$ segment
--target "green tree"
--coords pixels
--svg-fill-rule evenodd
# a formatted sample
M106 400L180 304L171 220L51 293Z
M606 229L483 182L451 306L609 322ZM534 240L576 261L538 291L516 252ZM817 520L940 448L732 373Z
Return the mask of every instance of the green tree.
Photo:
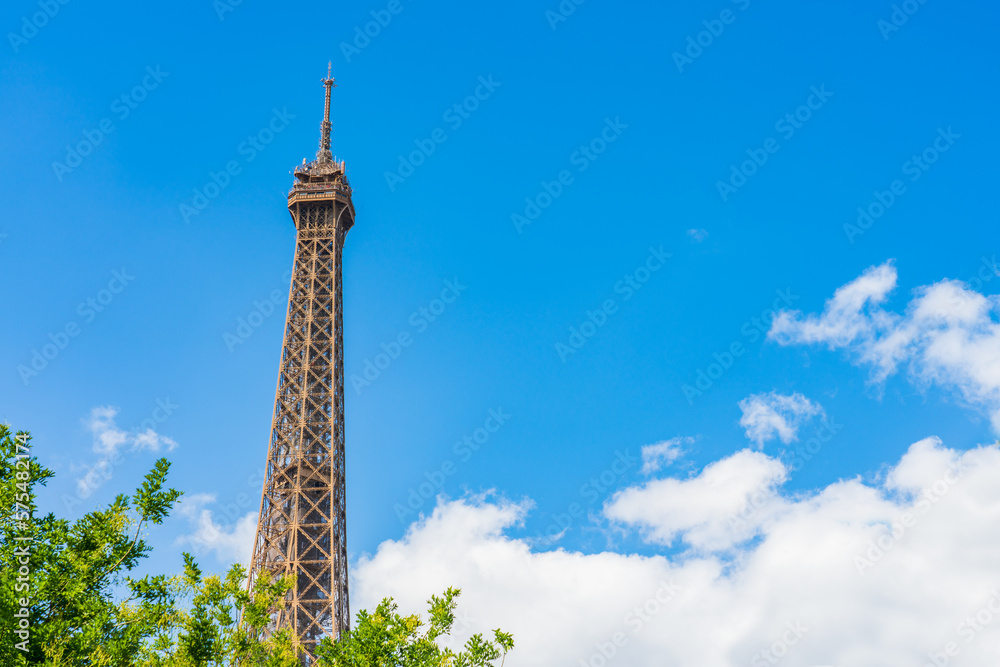
M289 631L265 632L272 614L293 584L288 578L273 579L261 572L253 591L246 591L246 569L236 564L223 576L204 576L191 554L184 553L184 572L178 575L129 576L152 549L143 538L145 530L166 520L182 493L166 485L170 463L160 458L133 495L118 495L108 508L97 509L72 522L50 513L38 518L35 485L45 485L54 474L30 454L30 436L0 424L0 614L0 666L45 665L57 667L298 667L301 663ZM417 615L401 616L391 598L384 600L373 613L359 611L355 629L336 642L325 640L318 649L320 667L493 667L513 646L512 636L496 629L492 640L473 635L459 654L438 646L437 640L452 631L458 590L448 588L443 597L431 597L429 622L426 627Z
M335 642L325 638L316 649L319 667L492 667L498 659L502 666L507 652L513 648L513 636L498 629L493 631L493 640L486 639L480 634L473 635L466 643L463 651L457 653L438 645L437 640L451 632L455 619L454 611L460 591L449 587L442 597L432 596L429 602L429 622L425 625L418 615L402 616L392 598L385 598L372 613L362 610L357 615L355 627Z
M300 663L287 630L279 631L269 638L262 639L274 605L284 597L291 584L284 580L273 581L265 571L258 579L252 594L245 587L246 570L240 565L233 566L225 577L213 576L204 577L193 558L186 552L184 573L179 579L179 597L188 603L172 611L171 623L161 629L136 664L142 667L198 667L218 665L249 665L265 667L298 667Z
M298 665L288 633L262 638L270 611L284 596L291 582L262 577L252 594L244 589L245 570L237 564L223 577L203 577L192 557L185 553L185 572L180 576L149 575L139 578L128 576L152 549L142 536L149 526L161 524L182 494L165 486L170 463L161 458L132 496L118 495L109 507L96 510L71 523L50 513L38 518L35 485L44 485L54 474L27 452L31 437L0 424L0 610L4 620L0 634L0 664L121 667L166 665L199 666L245 664L290 667ZM20 622L28 624L28 638L18 634ZM28 618L18 618L24 606Z

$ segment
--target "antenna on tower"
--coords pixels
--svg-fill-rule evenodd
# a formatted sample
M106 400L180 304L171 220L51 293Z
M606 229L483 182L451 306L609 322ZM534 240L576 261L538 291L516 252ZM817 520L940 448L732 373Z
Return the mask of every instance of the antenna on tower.
M331 94L332 88L336 87L335 80L331 75L332 69L332 60L328 64L328 70L327 77L321 80L325 87L325 104L324 117L321 127L321 136L319 150L317 153L317 160L324 163L332 161L331 144L331 130L332 126L330 120Z

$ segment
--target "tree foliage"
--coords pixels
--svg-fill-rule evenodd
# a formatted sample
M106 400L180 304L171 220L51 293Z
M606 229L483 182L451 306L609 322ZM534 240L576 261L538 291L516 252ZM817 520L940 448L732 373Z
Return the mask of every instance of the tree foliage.
M244 589L245 570L237 564L223 577L203 575L192 557L186 553L184 574L129 576L152 549L142 537L149 526L162 524L182 493L165 485L170 463L160 458L133 495L118 495L108 507L97 509L72 522L51 513L37 517L35 485L44 485L54 475L33 456L17 458L31 440L27 433L13 434L8 426L0 425L0 611L4 619L0 633L0 665L30 665L140 667L165 665L198 666L245 664L290 667L298 665L288 633L261 638L270 610L284 595L291 583L262 578L252 594ZM27 603L28 641L16 633L22 601Z
M54 474L29 453L30 436L0 424L0 612L5 620L0 627L0 666L45 665L57 667L214 667L219 666L298 667L301 663L289 631L266 632L271 616L293 584L288 578L273 579L262 571L252 591L246 590L246 569L236 564L223 576L205 576L193 557L185 552L182 574L137 576L133 573L152 548L143 537L150 527L164 522L182 494L166 485L170 462L160 458L133 495L118 495L111 504L71 521L49 514L37 516L36 485L45 485ZM417 615L401 616L393 600L387 598L371 613L359 611L354 630L337 641L323 640L316 665L330 667L493 667L513 646L512 636L497 629L490 640L475 634L458 654L437 644L453 628L458 590L448 588L443 597L432 596L427 625Z
M459 653L438 645L438 640L451 632L455 619L456 599L461 591L449 587L442 597L432 596L429 602L429 622L425 625L418 615L403 616L399 613L397 604L390 598L384 599L372 613L363 610L358 613L354 628L338 641L324 640L317 649L318 664L322 667L491 667L500 659L502 664L507 652L513 648L513 636L498 629L493 632L493 639L486 639L480 634L473 635Z

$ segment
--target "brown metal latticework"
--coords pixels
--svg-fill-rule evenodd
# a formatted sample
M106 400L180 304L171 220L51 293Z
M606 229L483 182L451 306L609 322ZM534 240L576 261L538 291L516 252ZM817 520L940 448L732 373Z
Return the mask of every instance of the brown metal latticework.
M341 248L354 220L355 213L344 163L333 158L330 149L330 102L334 79L325 78L326 98L319 151L314 161L295 168L296 181L288 196L288 206L298 233L260 514L250 571L251 588L261 572L295 575L297 582L273 617L270 630L287 627L294 632L309 664L316 644L325 636L337 637L349 627L348 584L346 541Z

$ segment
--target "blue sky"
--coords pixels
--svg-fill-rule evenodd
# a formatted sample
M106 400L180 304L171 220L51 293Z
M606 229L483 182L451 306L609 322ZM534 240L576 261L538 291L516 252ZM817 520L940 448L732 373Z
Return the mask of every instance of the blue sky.
M673 468L680 479L749 446L739 402L754 394L803 395L842 427L835 440L786 482L787 493L807 492L846 478L876 479L918 440L934 434L959 452L994 440L989 411L954 384L916 381L905 365L881 382L846 349L779 343L753 321L777 306L816 315L839 287L892 259L899 281L883 307L903 314L914 289L947 279L970 280L997 254L996 7L969 2L926 2L891 31L892 2L824 4L783 2L583 3L561 22L552 18L558 2L507 2L464 6L420 0L352 5L184 2L157 7L120 2L67 2L35 33L23 27L40 5L19 0L5 4L0 137L0 250L5 324L0 330L0 418L33 432L37 453L60 474L44 497L52 509L98 455L85 422L99 406L115 406L117 428L134 433L167 398L176 406L154 429L172 442L173 484L191 494L213 494L215 518L255 512L267 445L295 230L283 203L294 166L316 152L326 62L334 60L333 151L347 162L358 213L344 252L349 552L356 558L404 535L416 513L401 521L397 507L450 460L455 467L438 490L454 499L492 489L500 496L535 504L511 536L535 537L574 502L591 514L537 550L664 552L635 532L613 530L599 511L611 494L646 479L634 462L593 495L582 486L612 467L616 457L674 437L691 437ZM98 491L70 512L79 514L134 486L157 455L139 447ZM179 567L177 539L192 529L180 515L152 533L159 568ZM403 331L414 340L372 383L355 390L351 380ZM610 299L613 312L578 351L560 356L557 346ZM57 333L74 322L80 330L36 376L18 372ZM467 461L454 444L484 425L492 409L510 416ZM736 343L745 351L698 396L684 392ZM229 163L237 170L195 216L181 212ZM844 229L881 197L884 205L898 180L892 203L861 235ZM134 277L91 317L85 303L110 285L116 270ZM418 322L452 280L461 286L460 296L425 326ZM263 314L238 345L225 338L258 308ZM69 148L99 136L100 142L70 170ZM374 13L386 23L367 43L353 41ZM399 181L386 177L417 149L419 165ZM975 292L997 295L1000 279L988 270ZM526 198L547 205L526 225ZM210 570L228 562L213 551L202 556ZM911 162L927 150L937 159L924 169ZM763 449L773 457L791 445L772 440ZM626 290L626 275L649 280ZM801 442L819 425L803 423Z

